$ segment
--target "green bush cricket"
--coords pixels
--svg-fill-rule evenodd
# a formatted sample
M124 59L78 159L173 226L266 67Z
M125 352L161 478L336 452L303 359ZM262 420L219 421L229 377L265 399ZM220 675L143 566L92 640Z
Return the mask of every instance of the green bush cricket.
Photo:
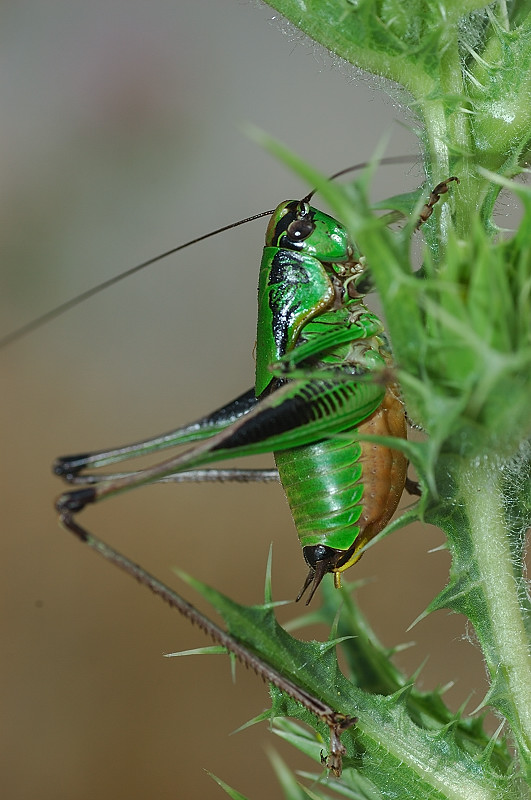
M96 453L62 457L55 462L54 472L78 488L61 496L57 503L63 525L116 565L149 587L258 673L300 702L329 726L331 736L330 755L323 763L337 775L341 774L341 731L355 722L355 718L338 713L306 693L248 651L163 584L80 526L73 516L87 504L139 486L161 481L274 480L278 475L273 470L205 469L206 465L219 460L274 451L280 478L293 514L309 572L297 600L309 589L308 604L327 571L333 574L336 587L341 585L341 574L360 558L365 544L384 528L396 509L406 483L407 460L399 450L365 440L366 435L406 438L406 419L398 388L389 377L392 358L381 320L367 309L362 299L370 282L362 258L339 222L308 204L313 193L300 200L281 203L273 212L267 230L259 281L255 387L221 408L194 423L146 441ZM84 472L178 445L192 443L190 450L147 470L103 476ZM116 281L112 279L44 316L4 340L3 345L30 331ZM428 219L435 204L456 178L452 177L436 186L420 213L418 225ZM128 271L126 276L159 259L154 259Z
M259 280L255 387L213 413L182 428L139 443L97 453L60 457L53 470L68 482L86 487L62 495L57 503L63 525L72 530L73 515L87 505L132 488L166 479L186 470L188 480L204 480L204 472L194 472L211 462L272 451L292 511L309 573L297 599L311 586L308 603L325 574L332 571L336 587L340 586L340 574L359 559L363 546L385 527L395 511L406 483L407 460L400 451L363 440L370 435L406 438L405 412L396 386L366 377L383 373L392 361L382 322L363 304L364 267L344 228L334 219L309 205L311 194L299 201L282 202L273 213L267 229ZM115 476L82 475L84 468L97 468L156 451L192 442L198 443L185 452L146 470ZM437 185L420 215L419 224L430 216L434 204L455 176ZM262 471L256 472L255 479L263 479ZM218 478L216 470L209 477Z

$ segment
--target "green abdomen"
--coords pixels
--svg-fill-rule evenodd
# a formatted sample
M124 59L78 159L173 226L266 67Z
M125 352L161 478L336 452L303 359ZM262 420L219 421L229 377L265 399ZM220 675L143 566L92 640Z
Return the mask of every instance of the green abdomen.
M341 439L329 439L314 444L274 453L279 473L293 516L302 547L321 544L338 549L348 549L360 533L359 521L363 511L363 484L361 456L362 448L356 437L356 427L342 434Z

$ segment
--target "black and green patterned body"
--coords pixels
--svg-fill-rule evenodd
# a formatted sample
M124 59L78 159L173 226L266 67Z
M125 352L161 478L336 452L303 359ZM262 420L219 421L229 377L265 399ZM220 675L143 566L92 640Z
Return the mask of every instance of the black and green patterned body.
M367 434L406 437L405 414L395 388L386 388L374 373L384 370L390 359L381 321L367 310L355 289L355 278L362 273L345 230L333 218L295 201L279 205L268 227L260 274L257 342L256 393L259 398L276 391L293 374L298 393L312 394L314 414L312 425L305 422L308 443L294 445L293 438L297 425L286 434L281 447L275 447L275 460L310 571L300 596L311 583L310 599L325 572L333 572L336 585L340 585L340 574L359 559L361 548L386 525L395 510L405 485L407 461L400 452L359 439ZM275 377L271 369L281 361L284 378Z
M304 200L282 203L273 214L268 227L259 280L255 388L195 422L158 437L116 449L59 458L54 466L55 472L81 488L64 494L57 503L63 520L73 530L78 530L72 516L86 505L135 487L163 480L194 480L219 479L220 470L201 470L204 465L231 458L273 451L310 571L299 597L311 585L309 600L327 571L333 573L336 586L340 584L340 574L360 557L363 546L387 523L395 509L405 484L406 459L399 451L364 439L368 435L406 437L403 406L394 387L387 386L390 355L381 320L367 309L357 286L362 286L366 275L344 228L333 218L309 206ZM147 469L115 475L80 474L87 468L105 467L123 460L182 444L192 444L188 450Z

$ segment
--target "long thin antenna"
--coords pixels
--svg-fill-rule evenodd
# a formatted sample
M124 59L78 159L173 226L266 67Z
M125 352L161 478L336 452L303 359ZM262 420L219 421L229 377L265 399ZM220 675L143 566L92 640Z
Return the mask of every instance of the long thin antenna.
M272 214L273 210L268 210L230 224L193 239L126 270L115 276L106 280L66 301L1 338L0 339L0 349L22 338L97 294L151 265L190 246L223 232L259 218Z
M0 338L0 349L8 346L37 330L48 323L94 296L138 272L184 249L209 238L252 221L272 214L274 209L258 213L222 227L198 237L147 260L112 277L62 303L20 327ZM381 158L378 163L382 165L390 165L408 163L413 163L417 160L417 156L407 155ZM343 169L331 175L329 181L348 173L366 168L371 163L366 161ZM304 198L302 202L309 202L317 190L315 189Z
M403 155L401 156L395 156L385 157L377 161L378 164L386 166L408 163L413 163L418 160L416 156L408 155ZM329 181L334 180L337 178L354 171L364 169L369 166L371 162L366 161L340 170L328 177ZM314 194L319 190L313 189L310 193L303 198L302 202L310 202Z

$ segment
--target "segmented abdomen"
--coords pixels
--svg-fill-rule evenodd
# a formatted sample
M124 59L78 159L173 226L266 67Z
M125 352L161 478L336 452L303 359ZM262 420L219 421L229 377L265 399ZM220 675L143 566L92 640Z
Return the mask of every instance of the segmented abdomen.
M395 511L404 488L408 460L399 451L377 444L359 441L359 434L406 438L406 426L403 405L391 387L387 390L381 405L366 420L336 437L313 444L275 453L275 457L281 480L291 509L302 547L320 544L347 551L355 541L360 548L385 526Z

